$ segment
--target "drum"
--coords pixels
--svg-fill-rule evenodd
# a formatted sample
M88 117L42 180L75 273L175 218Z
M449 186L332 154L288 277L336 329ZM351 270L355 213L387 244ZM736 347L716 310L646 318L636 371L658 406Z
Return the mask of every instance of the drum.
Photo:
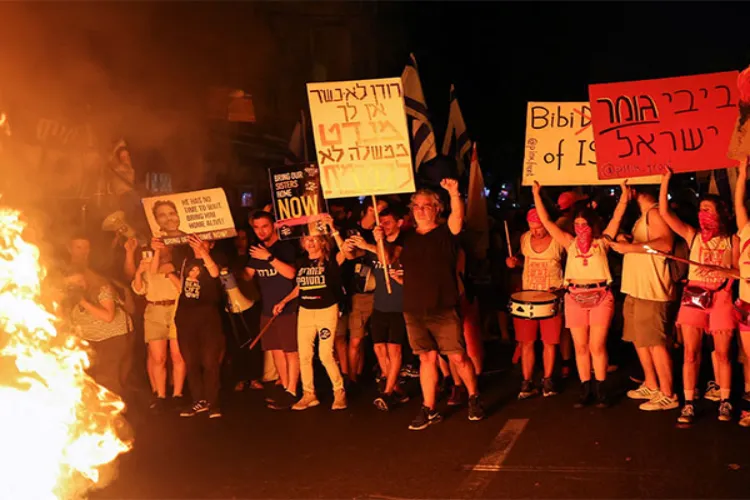
M559 296L551 292L539 291L521 291L511 295L509 307L509 311L512 316L525 319L547 319L556 316L560 308L560 300Z

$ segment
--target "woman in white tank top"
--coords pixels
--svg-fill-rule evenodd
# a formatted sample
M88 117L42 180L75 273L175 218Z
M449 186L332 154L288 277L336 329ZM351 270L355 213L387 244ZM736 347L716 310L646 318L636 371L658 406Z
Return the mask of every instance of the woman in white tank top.
M537 212L544 226L553 238L568 251L564 280L568 292L565 297L565 321L572 334L576 353L576 363L580 379L582 383L580 397L575 407L582 407L590 403L595 397L598 407L607 407L607 395L604 385L606 380L608 360L606 346L606 340L614 309L614 297L608 287L612 281L607 258L610 243L617 234L630 197L630 190L625 181L622 185L622 195L611 219L604 231L600 231L599 218L590 207L574 212L574 235L563 230L551 220L540 196L541 187L536 181L532 189ZM591 376L592 363L595 377L592 385Z
M734 205L740 243L739 248L739 259L738 264L740 275L745 278L750 277L750 219L745 204L747 173L747 160L740 163L735 193ZM747 320L742 320L739 325L740 343L744 353L743 370L744 374L745 396L750 395L750 315ZM739 308L747 313L750 313L750 282L743 280L739 284L739 299L737 304ZM740 425L750 428L750 407L743 398L742 403L746 405L742 412L740 419Z
M700 364L702 339L704 332L713 336L715 364L714 371L720 390L719 420L731 421L732 407L728 400L731 387L731 364L729 358L731 339L735 326L734 311L732 303L731 279L726 276L734 274L739 254L738 237L730 234L730 221L727 207L719 197L711 195L704 196L700 201L698 217L700 228L694 228L681 220L669 209L668 188L672 172L668 169L662 178L659 202L660 215L673 231L687 242L690 247L690 260L699 262L705 266L690 265L687 283L677 320L682 329L684 345L683 382L685 401L678 423L691 424L695 416L694 398ZM689 304L693 291L706 290L713 296L709 306L700 307L693 302Z

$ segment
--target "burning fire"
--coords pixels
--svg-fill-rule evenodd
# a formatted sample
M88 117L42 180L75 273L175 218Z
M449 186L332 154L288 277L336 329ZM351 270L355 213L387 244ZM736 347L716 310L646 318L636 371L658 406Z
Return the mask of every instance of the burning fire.
M39 263L39 249L21 238L25 225L17 211L0 208L0 489L4 498L30 499L79 497L102 482L103 467L132 446L118 437L117 426L124 423L120 417L125 405L118 396L98 385L84 371L89 365L85 342L76 337L62 334L55 329L56 317L45 309L40 300L42 279L45 273Z

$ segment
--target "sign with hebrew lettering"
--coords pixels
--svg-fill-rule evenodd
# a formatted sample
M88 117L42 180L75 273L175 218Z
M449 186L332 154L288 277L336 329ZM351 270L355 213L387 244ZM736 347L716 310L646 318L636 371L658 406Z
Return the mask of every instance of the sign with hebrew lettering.
M276 221L275 225L280 239L292 239L315 234L327 234L329 228L321 220L323 215L327 213L326 203L321 191L319 169L315 164L308 164L286 165L268 169L274 210Z
M414 180L408 131L404 103L402 82L400 78L339 82L308 83L307 88L318 161L324 195L327 199L369 195L408 193L414 191Z
M592 123L596 144L599 179L604 179L661 174L666 166L677 172L690 172L736 166L737 162L727 159L727 151L737 115L737 71L629 82L589 85L589 95L592 112Z
M216 240L234 237L237 234L225 193L221 188L210 189L190 192L168 194L142 199L146 216L154 238L159 238L167 245L179 245L188 243L188 236L194 234L205 240Z
M522 185L529 186L536 180L542 185L551 186L609 185L619 183L618 179L599 179L597 170L594 137L591 125L591 110L588 102L528 102L524 164L522 175ZM660 176L650 176L632 180L638 184L660 183Z

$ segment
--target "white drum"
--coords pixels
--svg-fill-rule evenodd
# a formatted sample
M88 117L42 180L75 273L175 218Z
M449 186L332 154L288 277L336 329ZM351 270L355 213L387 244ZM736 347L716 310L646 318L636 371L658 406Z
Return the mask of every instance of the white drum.
M560 300L558 296L551 292L539 291L521 291L511 295L509 310L511 316L527 319L547 319L556 316L559 310Z

